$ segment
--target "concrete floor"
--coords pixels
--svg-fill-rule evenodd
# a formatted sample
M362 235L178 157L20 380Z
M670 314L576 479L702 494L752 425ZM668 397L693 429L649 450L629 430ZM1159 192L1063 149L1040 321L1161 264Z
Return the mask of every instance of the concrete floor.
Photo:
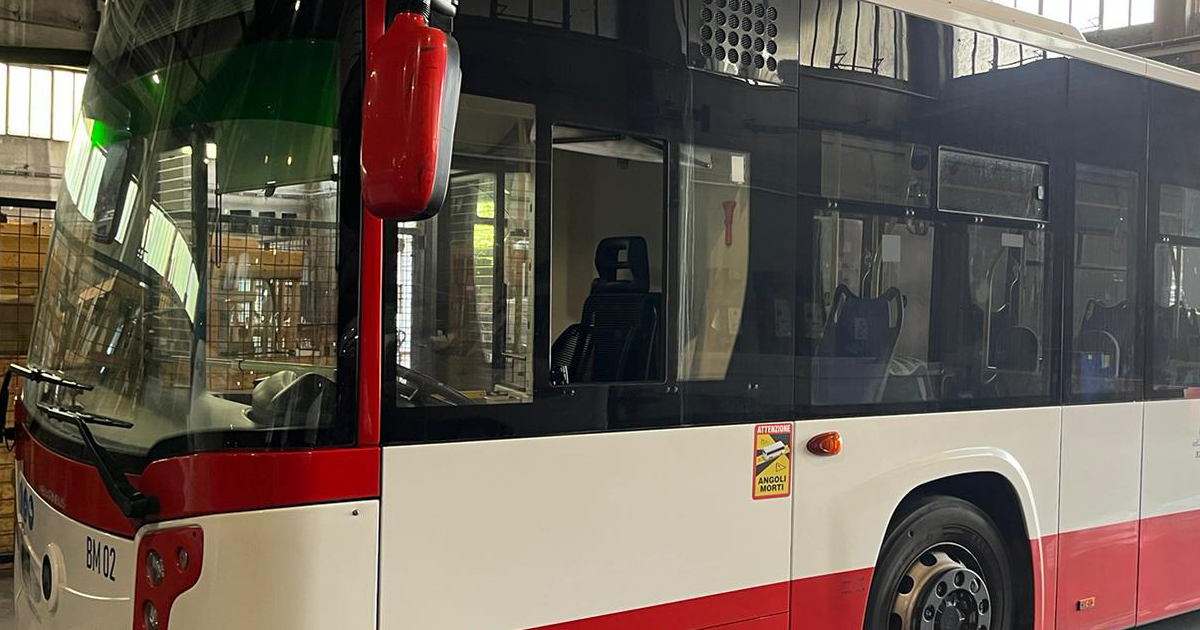
M1196 630L1200 629L1200 613L1193 613L1155 624L1147 627L1150 630ZM4 626L0 625L0 630L4 630Z
M0 630L15 630L14 610L12 597L13 591L13 582L12 565L0 565Z
M15 630L15 622L13 616L13 605L12 600L13 586L12 565L0 565L0 630ZM1200 630L1200 612L1187 615L1144 627L1148 630Z

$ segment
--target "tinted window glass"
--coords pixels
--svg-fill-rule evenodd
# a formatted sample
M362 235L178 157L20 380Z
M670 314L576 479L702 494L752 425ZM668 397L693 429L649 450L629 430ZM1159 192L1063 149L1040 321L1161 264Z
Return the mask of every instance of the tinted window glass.
M1152 372L1152 393L1157 396L1180 396L1189 388L1200 386L1200 240L1195 222L1200 192L1200 160L1196 153L1196 146L1200 146L1200 122L1193 114L1200 109L1200 95L1180 88L1155 83L1151 89L1150 138L1150 181L1151 227L1158 240L1153 253L1154 275L1154 299L1149 329Z
M275 1L215 3L192 0L146 0L107 7L70 145L30 352L30 363L95 387L68 397L29 383L28 399L113 419L95 430L96 438L133 465L142 460L228 446L314 446L346 443L354 431L353 395L343 385L355 381L342 343L357 311L355 249L358 199L356 179L341 174L357 172L357 124L343 124L345 115L358 115L358 42L359 19L343 5ZM31 427L72 450L85 450L77 432L33 409Z
M745 153L702 147L688 147L682 154L683 170L691 184L685 191L681 261L682 315L680 335L681 351L679 374L681 380L722 380L727 377L745 311L750 268L750 225L752 212L750 182L751 156Z
M938 177L939 181L939 207L944 210L1015 218L1044 220L1047 197L1047 165L944 148L939 151Z
M1159 207L1160 233L1167 235L1200 237L1200 190L1179 185L1163 184L1160 188Z
M684 423L750 422L766 417L786 417L795 413L796 371L795 348L800 335L795 297L799 251L808 252L810 244L796 240L800 230L796 209L797 91L745 84L709 73L695 76L694 107L706 115L679 153L681 219L678 238L680 299L678 367Z
M534 172L531 132L535 121L535 107L522 103L465 95L461 104L448 197L443 209L434 219L399 225L396 246L396 319L397 403L403 406L429 406L529 402L532 398L533 246Z
M551 268L551 330L555 340L551 350L551 380L556 385L658 380L662 378L665 315L663 302L665 238L665 145L662 141L620 133L558 125L554 127Z
M1076 165L1076 228L1074 238L1074 294L1072 316L1074 349L1072 357L1074 392L1084 398L1099 394L1129 391L1136 384L1140 345L1136 339L1136 298L1137 276L1136 241L1138 230L1135 220L1140 204L1138 174L1080 163Z
M906 72L892 78L849 65L801 64L801 187L812 222L812 267L806 278L802 349L810 356L807 388L818 413L878 413L866 407L881 405L888 410L1033 404L1048 402L1054 377L1058 296L1054 285L1053 208L1071 192L1052 189L1053 173L1069 163L1061 157L1061 119L1066 112L1067 60L1028 46L903 15L895 43ZM811 9L802 15L806 44L835 51L844 46L841 34L821 35L836 20ZM864 3L833 3L872 15L887 14Z
M1155 388L1161 393L1181 393L1184 389L1200 385L1200 275L1200 247L1162 243L1155 248L1155 296L1152 347L1155 371Z
M1074 157L1074 231L1071 252L1074 267L1070 306L1064 310L1070 336L1064 340L1066 366L1072 373L1071 398L1081 401L1133 399L1141 395L1144 354L1142 335L1142 255L1145 244L1145 201L1147 82L1143 79L1078 61L1071 61L1070 149Z
M830 211L821 212L815 219L815 255L819 318L823 321L812 369L812 395L814 404L820 405L937 400L937 384L944 368L930 356L930 330L934 226L923 220Z
M819 144L821 164L820 190L823 197L914 207L929 208L932 198L932 182L931 149L927 146L856 135L834 130L813 131L802 133L802 142Z
M1019 229L971 225L966 231L968 291L955 301L952 290L945 293L948 304L956 304L960 318L960 334L946 345L948 353L959 355L957 381L948 383L947 395L963 398L992 397L1031 397L1045 394L1049 385L1046 359L1052 310L1047 294L1049 271L1049 236L1040 229ZM949 256L946 276L954 285L961 281L955 271L963 269L961 256ZM958 246L952 245L946 249L959 250Z

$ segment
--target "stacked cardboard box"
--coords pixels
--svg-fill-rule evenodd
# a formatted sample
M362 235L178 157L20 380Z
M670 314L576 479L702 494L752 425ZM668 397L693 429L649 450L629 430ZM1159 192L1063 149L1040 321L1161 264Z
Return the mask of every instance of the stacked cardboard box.
M44 266L49 239L49 226L41 221L16 221L0 224L0 354L17 355L26 352L29 341L41 270Z
M17 212L7 212L10 221L0 224L0 375L12 363L24 363L29 344L41 273L45 263L51 229L50 220L43 218L25 219ZM5 448L0 447L0 554L11 554L13 550L14 502L14 470L12 454ZM6 407L6 416L11 424L13 413L13 397L0 403ZM12 388L14 392L20 388L15 382Z

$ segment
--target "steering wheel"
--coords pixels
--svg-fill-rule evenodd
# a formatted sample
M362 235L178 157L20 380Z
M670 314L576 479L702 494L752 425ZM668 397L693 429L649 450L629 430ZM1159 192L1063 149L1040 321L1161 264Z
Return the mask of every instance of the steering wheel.
M407 402L411 406L415 407L434 406L456 406L473 404L472 400L457 390L425 374L397 364L397 384L398 404L403 405Z

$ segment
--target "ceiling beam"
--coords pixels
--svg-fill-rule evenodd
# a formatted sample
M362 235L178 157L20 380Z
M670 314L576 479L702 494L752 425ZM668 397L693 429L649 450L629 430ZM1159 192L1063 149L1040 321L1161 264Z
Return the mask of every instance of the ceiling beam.
M91 51L54 48L15 46L0 46L0 62L36 65L47 65L70 66L85 68L89 65L91 58Z

